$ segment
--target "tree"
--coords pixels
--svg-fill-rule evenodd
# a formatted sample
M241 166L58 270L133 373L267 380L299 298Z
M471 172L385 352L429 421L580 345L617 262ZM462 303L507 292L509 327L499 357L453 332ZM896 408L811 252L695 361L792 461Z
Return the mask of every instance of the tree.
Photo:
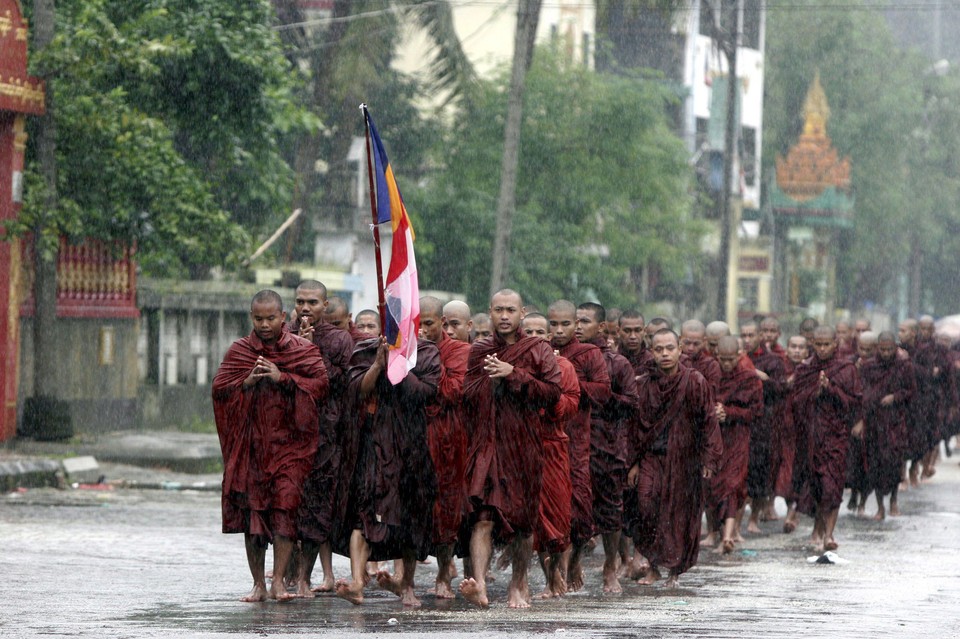
M636 78L603 76L563 60L558 51L541 47L528 74L518 174L515 223L510 244L510 275L503 284L518 288L531 303L543 305L560 297L601 299L605 304L635 306L641 299L640 269L651 264L661 272L664 289L680 282L703 230L689 219L691 174L683 143L671 131L665 107L672 99L660 83ZM464 291L474 303L488 298L499 172L509 79L505 70L496 80L482 83L476 99L456 117L453 126L434 153L435 171L426 177L422 189L405 188L418 234L418 263L428 287Z

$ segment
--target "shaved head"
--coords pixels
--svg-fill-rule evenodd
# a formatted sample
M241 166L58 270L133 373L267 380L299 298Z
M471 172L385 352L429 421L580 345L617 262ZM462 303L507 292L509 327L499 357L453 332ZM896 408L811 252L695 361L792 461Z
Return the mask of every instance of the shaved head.
M568 315L576 316L576 306L571 302L567 300L558 300L549 305L547 312L547 315Z
M443 306L443 315L449 317L457 317L466 320L470 320L470 307L464 302L460 300L452 300Z
M301 282L296 289L297 292L302 291L317 291L321 300L327 300L327 288L323 283L317 280L308 279Z
M688 334L705 334L706 327L701 321L694 319L684 321L681 327L681 335Z
M832 327L828 325L821 325L816 327L813 331L814 340L820 338L826 339L836 339L836 330Z
M258 304L266 306L270 304L275 304L278 311L283 311L283 305L281 296L273 290L265 289L256 293L251 302L251 311L254 304Z
M731 334L730 327L726 322L720 321L713 321L706 325L705 330L706 337L723 337Z
M739 353L740 347L739 340L733 336L728 335L720 338L718 342L717 351L718 355L735 355Z
M862 344L877 344L879 337L877 334L872 331L865 331L860 334L859 341ZM892 337L892 333L888 333Z
M422 296L419 301L421 315L427 314L438 318L443 315L443 304L438 298L431 296Z

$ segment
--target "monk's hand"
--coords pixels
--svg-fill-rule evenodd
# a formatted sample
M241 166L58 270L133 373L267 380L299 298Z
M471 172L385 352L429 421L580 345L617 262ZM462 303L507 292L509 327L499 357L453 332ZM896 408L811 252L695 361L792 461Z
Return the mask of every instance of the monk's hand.
M702 477L705 479L711 479L713 475L713 470L709 468L705 467L704 466L702 473Z
M259 379L268 379L276 383L280 381L281 374L278 367L272 362L262 357L259 357L254 369L255 374L259 375Z
M312 341L314 335L315 329L309 322L309 318L306 316L302 316L300 319L299 332L299 336Z
M639 471L639 465L635 464L630 469L628 473L627 480L627 485L630 487L636 487L638 483Z
M380 336L378 350L369 369L374 371L374 374L378 374L387 368L387 364L389 348L383 336Z
M864 421L860 419L854 426L851 431L851 436L858 439L863 439L864 425Z
M935 378L939 376L940 372L940 368L936 366L932 368L932 376Z
M769 377L764 371L757 369L756 372L757 376L762 382L766 382L770 379Z
M826 376L825 371L820 371L819 382L820 389L825 389L829 387L830 379Z
M499 360L496 354L485 356L484 365L484 369L490 378L503 378L507 377L512 373L514 369L513 365Z
M880 400L880 405L885 407L889 406L893 404L895 400L895 396L893 394L889 394L885 396Z
M726 416L725 410L723 404L718 402L715 406L715 413L717 417L720 422L725 422Z

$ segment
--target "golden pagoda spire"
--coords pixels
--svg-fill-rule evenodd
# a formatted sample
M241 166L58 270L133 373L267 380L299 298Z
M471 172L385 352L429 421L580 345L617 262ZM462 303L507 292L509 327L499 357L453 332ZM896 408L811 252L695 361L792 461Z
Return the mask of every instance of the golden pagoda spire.
M821 136L826 134L826 125L830 117L830 110L826 96L820 80L819 68L815 73L815 77L808 91L804 104L804 116L805 120L803 131L805 135Z

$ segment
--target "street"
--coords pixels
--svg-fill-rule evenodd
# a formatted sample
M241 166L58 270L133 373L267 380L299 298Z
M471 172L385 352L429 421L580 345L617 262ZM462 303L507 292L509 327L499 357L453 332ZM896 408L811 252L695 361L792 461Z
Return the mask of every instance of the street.
M0 612L0 637L125 637L350 636L400 632L423 636L479 631L480 636L557 634L568 637L687 636L743 637L760 636L960 636L960 469L955 458L942 460L937 475L920 488L901 494L902 517L881 522L855 518L842 506L837 536L844 565L810 564L805 546L812 520L805 518L794 535L781 535L779 522L765 523L763 535L749 536L731 557L722 558L702 550L699 565L682 578L679 590L625 584L622 596L600 596L600 549L588 558L586 590L560 600L536 601L529 611L508 610L505 604L506 574L499 574L491 592L493 605L487 612L469 608L463 600L439 601L427 593L435 573L435 561L417 569L418 596L424 601L422 610L403 610L395 596L369 587L367 602L358 608L329 595L290 603L241 604L237 599L251 587L240 536L220 534L219 493L210 491L172 490L77 490L35 489L0 496L0 570L4 576L6 600ZM335 558L337 577L348 575L346 559ZM531 568L535 593L543 586L539 568Z

